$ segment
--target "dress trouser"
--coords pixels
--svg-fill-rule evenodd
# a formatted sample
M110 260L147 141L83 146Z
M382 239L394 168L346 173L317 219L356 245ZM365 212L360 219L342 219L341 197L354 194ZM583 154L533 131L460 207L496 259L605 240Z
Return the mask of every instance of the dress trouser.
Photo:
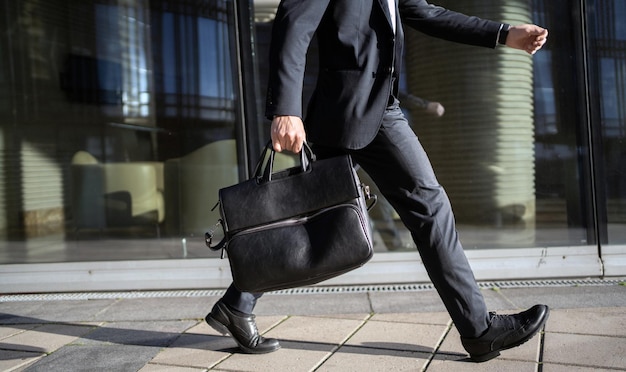
M395 100L385 111L382 125L375 139L364 149L349 151L355 163L359 164L369 175L398 214L411 233L425 267L431 279L460 334L465 337L477 337L488 328L488 314L484 300L458 238L454 218L448 197L436 178L428 157ZM263 294L240 292L231 284L222 300L230 306L245 313L252 313L257 300ZM314 146L314 151L318 159L338 154L341 150Z

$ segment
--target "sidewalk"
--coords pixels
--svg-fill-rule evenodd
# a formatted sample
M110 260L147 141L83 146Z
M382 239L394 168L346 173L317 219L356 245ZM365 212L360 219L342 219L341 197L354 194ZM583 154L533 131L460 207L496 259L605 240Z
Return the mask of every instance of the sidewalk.
M477 364L468 361L458 335L434 290L402 291L365 290L353 293L345 289L333 293L267 294L259 301L256 312L259 329L267 336L280 339L282 348L274 353L262 355L240 354L233 340L215 333L202 319L220 295L194 295L194 291L169 293L126 293L122 298L60 299L16 300L0 294L0 371L181 371L508 371L589 371L626 370L626 287L615 279L600 285L564 285L492 289L482 289L489 308L502 313L518 311L539 302L551 306L551 314L544 332L518 348L502 352L501 356L489 362Z

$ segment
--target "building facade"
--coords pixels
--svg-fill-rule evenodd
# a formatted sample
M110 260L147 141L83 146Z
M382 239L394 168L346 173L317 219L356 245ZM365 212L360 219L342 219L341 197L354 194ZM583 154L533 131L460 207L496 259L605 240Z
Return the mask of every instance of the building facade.
M271 26L278 0L23 0L18 2L2 0L0 23L0 261L0 281L4 292L203 288L223 288L230 283L229 263L204 245L204 232L215 229L218 189L248 178L269 135L269 123L263 116ZM617 0L474 0L432 2L469 14L510 23L534 22L549 29L548 44L534 56L500 47L494 50L457 45L408 30L401 84L403 107L429 155L439 179L450 195L462 241L479 280L618 276L626 274L626 24L626 3ZM428 280L408 233L383 199L371 215L376 238L374 259L364 267L328 282L334 284L419 282ZM308 100L316 78L316 44L311 45L303 101ZM427 109L428 102L441 104L446 113L435 115Z

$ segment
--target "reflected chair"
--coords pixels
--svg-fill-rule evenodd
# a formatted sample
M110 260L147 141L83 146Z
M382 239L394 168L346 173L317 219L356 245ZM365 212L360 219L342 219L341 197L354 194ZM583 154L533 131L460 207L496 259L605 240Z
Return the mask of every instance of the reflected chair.
M129 227L141 225L154 225L158 236L160 235L159 224L165 220L165 210L163 190L163 164L155 162L101 163L87 151L79 151L72 157L71 172L71 207L74 226L76 230L87 228L102 230L109 227Z

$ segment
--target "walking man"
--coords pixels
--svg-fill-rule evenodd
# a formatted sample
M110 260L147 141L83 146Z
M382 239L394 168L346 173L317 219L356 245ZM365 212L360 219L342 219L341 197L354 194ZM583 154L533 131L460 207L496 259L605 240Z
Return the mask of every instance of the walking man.
M366 171L395 210L412 235L428 274L461 336L461 342L473 361L482 362L497 357L502 350L518 346L533 337L545 324L549 311L546 305L537 305L519 314L497 315L488 311L456 232L454 218L448 197L436 178L427 155L399 107L398 81L403 45L403 26L408 26L434 37L470 45L494 48L501 44L533 54L544 45L548 31L536 25L510 25L465 15L430 4L422 0L284 0L279 5L274 25L270 50L270 72L265 115L272 120L271 137L275 151L300 152L304 140L311 143L318 158L347 153ZM279 341L259 336L254 319L253 309L261 293L241 293L232 285L205 318L218 331L231 334L244 352L265 353L280 348ZM319 71L316 87L305 115L302 105L302 91L307 49L315 32L317 36L319 52Z

